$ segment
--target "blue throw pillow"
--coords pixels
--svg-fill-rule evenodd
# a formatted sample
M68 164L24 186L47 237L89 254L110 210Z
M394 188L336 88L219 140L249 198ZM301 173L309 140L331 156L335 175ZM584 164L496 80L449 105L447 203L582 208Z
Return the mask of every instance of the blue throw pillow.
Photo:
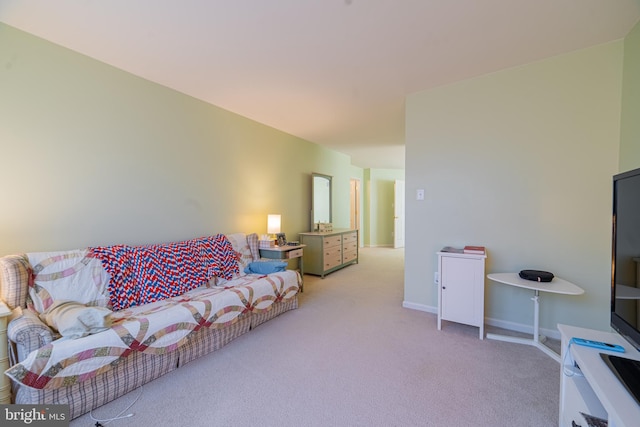
M276 272L280 272L286 270L287 264L286 262L272 261L267 261L263 262L252 262L245 268L244 272L248 274L268 274Z

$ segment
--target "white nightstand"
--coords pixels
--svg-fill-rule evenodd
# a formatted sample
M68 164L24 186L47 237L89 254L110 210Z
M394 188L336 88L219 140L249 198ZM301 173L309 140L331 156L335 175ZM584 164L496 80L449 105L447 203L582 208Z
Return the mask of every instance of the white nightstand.
M438 258L439 284L438 289L438 306L437 329L441 329L442 320L451 321L478 327L480 340L484 338L484 276L486 255L445 252L437 252Z

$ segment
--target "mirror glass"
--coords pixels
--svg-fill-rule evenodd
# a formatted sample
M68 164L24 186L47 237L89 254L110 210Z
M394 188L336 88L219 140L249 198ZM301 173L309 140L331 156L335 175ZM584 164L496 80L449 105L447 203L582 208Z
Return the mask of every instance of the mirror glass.
M332 178L331 176L314 173L312 175L312 219L311 230L315 229L314 224L319 223L332 223L332 207L331 202L332 182Z

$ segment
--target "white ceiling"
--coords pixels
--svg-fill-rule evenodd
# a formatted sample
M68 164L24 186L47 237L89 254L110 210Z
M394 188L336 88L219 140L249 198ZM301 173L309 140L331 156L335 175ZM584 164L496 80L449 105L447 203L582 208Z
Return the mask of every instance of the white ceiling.
M0 0L0 21L132 73L297 136L351 155L353 164L366 168L404 168L404 99L407 94L625 37L640 16L640 0L187 0Z

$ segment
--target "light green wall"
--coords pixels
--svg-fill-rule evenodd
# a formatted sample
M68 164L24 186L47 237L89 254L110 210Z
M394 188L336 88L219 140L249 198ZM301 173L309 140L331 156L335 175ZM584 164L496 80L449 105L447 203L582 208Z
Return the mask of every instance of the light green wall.
M404 170L390 169L367 169L365 172L365 182L369 189L369 196L366 202L367 204L365 209L369 212L368 218L370 226L366 230L365 242L369 246L393 246L394 240L394 197L395 193L394 186L396 180L404 180Z
M620 157L619 161L620 167L620 172L626 171L640 167L640 24L639 22L625 38L624 45L624 60L623 83L621 129Z
M558 322L594 328L607 328L609 323L610 244L611 214L611 178L618 170L623 44L621 40L411 95L406 102L406 210L405 306L433 311L437 305L437 289L433 282L433 274L437 269L435 253L444 246L485 245L488 251L487 272L515 272L527 268L547 270L584 288L587 293L577 297L541 294L541 327L554 330ZM486 281L486 314L490 323L515 328L533 324L533 310L530 291ZM425 201L418 201L410 197L419 188L425 188Z
M221 232L266 232L267 213L282 213L283 230L291 240L309 229L311 171L334 176L334 221L337 227L349 227L349 179L362 176L362 169L352 166L349 157L247 119L162 86L155 84L0 23L0 178L4 184L0 214L0 255L17 252L66 249L100 244L165 242Z

